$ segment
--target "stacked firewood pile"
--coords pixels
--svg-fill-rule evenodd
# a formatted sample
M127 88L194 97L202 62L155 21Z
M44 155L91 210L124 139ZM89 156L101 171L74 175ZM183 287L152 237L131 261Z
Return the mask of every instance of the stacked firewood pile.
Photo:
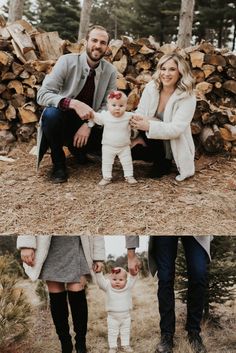
M123 35L122 39L111 41L106 57L118 70L117 85L119 89L124 91L128 96L128 110L132 111L137 107L140 97L146 83L150 81L160 57L164 54L176 51L185 57L189 62L196 80L197 108L192 123L192 131L197 147L209 153L214 153L226 151L235 155L236 151L236 56L228 50L217 50L211 44L204 42L198 45L180 50L175 44L167 44L160 47L152 38L135 40ZM46 74L49 73L59 56L68 53L81 53L85 48L85 40L75 44L61 39L57 32L41 32L22 19L8 26L1 17L0 20L0 149L10 145L15 141L29 141L35 134L37 125L42 109L36 102L36 94Z

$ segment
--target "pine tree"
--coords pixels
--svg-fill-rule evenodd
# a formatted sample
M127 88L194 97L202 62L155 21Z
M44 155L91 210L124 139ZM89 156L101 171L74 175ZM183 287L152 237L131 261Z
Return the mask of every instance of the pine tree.
M208 287L205 304L204 315L206 318L213 315L215 304L224 304L226 301L234 299L236 294L234 287L236 283L236 265L235 261L236 251L236 237L218 236L213 239L211 246L211 252L212 260L209 266ZM183 248L180 247L176 263L176 288L178 292L178 297L184 302L186 302L187 288L187 275L185 258Z
M58 31L59 35L62 39L67 39L73 42L77 42L79 28L80 16L81 9L79 4L79 0L63 0L59 1L55 0L36 0L32 6L28 0L27 0L27 8L25 8L25 13L30 22L36 26L47 32L54 31Z

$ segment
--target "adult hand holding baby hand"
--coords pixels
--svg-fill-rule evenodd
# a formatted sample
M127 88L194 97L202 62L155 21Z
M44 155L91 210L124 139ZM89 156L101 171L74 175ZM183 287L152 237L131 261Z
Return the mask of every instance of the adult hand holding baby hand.
M149 122L148 118L140 115L133 115L130 121L131 127L134 129L145 131L148 131L149 129Z

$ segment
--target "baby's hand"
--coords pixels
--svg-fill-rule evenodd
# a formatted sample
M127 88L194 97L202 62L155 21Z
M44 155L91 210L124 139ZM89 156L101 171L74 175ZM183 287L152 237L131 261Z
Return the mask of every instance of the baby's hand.
M102 271L103 267L103 263L104 262L96 261L94 262L92 267L94 272L96 273L100 273Z

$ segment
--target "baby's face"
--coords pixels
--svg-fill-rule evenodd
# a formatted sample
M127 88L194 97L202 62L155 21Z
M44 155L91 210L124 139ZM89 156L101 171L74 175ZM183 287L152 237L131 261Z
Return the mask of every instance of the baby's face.
M117 274L112 274L110 279L112 288L119 289L123 289L125 287L127 280L125 273L121 273L121 272Z
M108 100L108 109L111 114L115 117L120 117L125 113L127 105L127 100L125 97L121 97L120 99L113 98Z

